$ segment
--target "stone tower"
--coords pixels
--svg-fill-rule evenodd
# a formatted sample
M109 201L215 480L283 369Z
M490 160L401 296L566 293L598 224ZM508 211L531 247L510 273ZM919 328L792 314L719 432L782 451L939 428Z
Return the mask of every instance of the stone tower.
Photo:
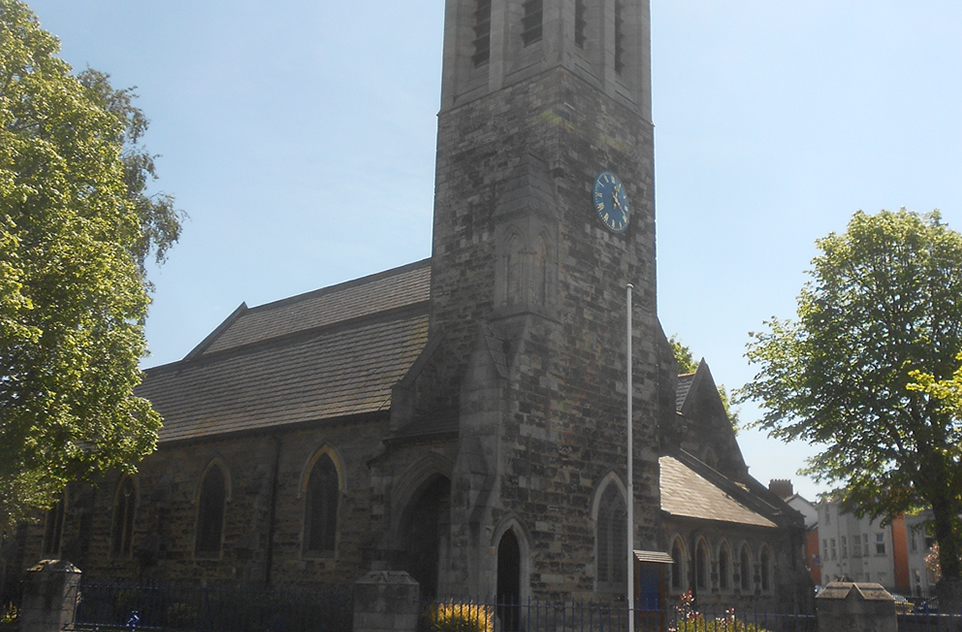
M650 117L649 0L446 0L441 111L439 115L429 349L416 377L395 392L399 410L428 428L442 419L456 419L457 443L451 471L449 506L444 505L438 591L523 599L530 596L625 594L626 398L626 284L634 284L634 330L635 548L654 548L658 507L658 419L674 408L671 355L656 316L652 122Z

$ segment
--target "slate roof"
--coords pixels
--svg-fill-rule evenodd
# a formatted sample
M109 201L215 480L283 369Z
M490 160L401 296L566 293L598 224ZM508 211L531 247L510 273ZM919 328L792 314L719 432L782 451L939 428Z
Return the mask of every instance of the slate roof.
M149 399L165 420L159 439L165 442L385 411L390 407L391 387L403 377L427 342L429 303L430 259L403 267L251 309L241 307L182 361L146 370L144 381L136 393Z
M676 409L679 413L681 411L695 378L696 373L679 374L676 390Z
M741 503L717 485L698 473L691 467L673 456L663 456L659 458L660 468L661 509L674 516L686 517L766 527L776 527L775 523Z

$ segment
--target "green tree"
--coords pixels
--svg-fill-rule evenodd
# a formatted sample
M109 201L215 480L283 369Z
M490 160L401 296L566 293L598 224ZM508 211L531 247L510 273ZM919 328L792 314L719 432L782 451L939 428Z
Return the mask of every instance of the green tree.
M160 419L148 402L131 394L142 377L137 363L146 352L143 323L148 308L150 286L145 273L145 260L153 253L159 262L179 235L181 216L168 196L148 196L146 187L155 176L153 157L137 144L148 125L130 90L112 90L106 75L89 69L74 78L70 66L58 58L59 41L41 28L28 6L16 0L0 0L0 533L33 509L51 505L68 481L91 477L115 467L130 472L139 460L154 449Z
M961 378L957 356L962 348L962 236L945 226L937 212L921 215L903 209L898 212L855 213L844 234L831 234L816 242L820 252L797 301L797 320L767 320L768 331L753 334L746 356L761 367L757 377L743 388L740 397L760 400L765 412L757 424L782 440L801 439L820 446L821 451L809 460L806 471L819 480L841 485L838 494L856 513L885 518L931 506L943 577L959 585L962 544L962 466L962 428L959 411L937 387Z
M693 373L698 370L699 362L694 359L694 355L689 347L681 342L677 334L673 334L669 339L669 344L671 347L678 366L679 374ZM726 387L723 384L718 386L718 393L725 411L731 422L734 432L738 434L739 423L738 408L733 405Z

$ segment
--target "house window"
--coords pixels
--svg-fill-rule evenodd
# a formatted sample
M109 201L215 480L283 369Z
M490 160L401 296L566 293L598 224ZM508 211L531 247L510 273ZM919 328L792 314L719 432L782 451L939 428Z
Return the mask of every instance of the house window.
M863 546L863 556L867 558L870 554L870 540L868 534L864 534L862 538Z
M599 589L609 592L624 591L627 581L627 536L626 513L625 504L615 484L609 484L602 496L598 509L597 524L597 561Z
M202 483L198 504L197 523L195 537L195 556L203 558L218 558L221 552L226 500L226 482L224 474L221 468L215 464L206 471Z
M743 593L750 593L753 589L753 573L751 555L747 545L743 545L740 552L740 563L739 567L740 581L740 586Z
M853 550L852 548L853 557L861 557L861 535L854 535L853 538Z
M880 555L884 555L886 551L885 544L885 538L884 533L876 533L876 554Z
M840 540L841 552L841 558L845 560L848 556L847 540L846 536L841 536Z
M325 454L318 458L313 467L307 485L305 499L305 512L303 550L304 556L313 556L328 557L333 556L335 548L339 486L338 475L334 464L330 457Z
M836 541L833 537L830 540L830 559L834 560L837 559L837 550Z
M522 20L522 37L523 45L527 46L542 39L542 21L543 17L542 0L525 0L523 6L524 12Z
M132 551L132 541L136 500L136 489L133 481L129 476L124 478L118 486L114 501L111 549L111 554L115 556L129 556Z
M65 511L65 502L62 496L47 512L45 522L44 538L42 548L43 557L47 559L54 559L59 558L60 554L63 526Z

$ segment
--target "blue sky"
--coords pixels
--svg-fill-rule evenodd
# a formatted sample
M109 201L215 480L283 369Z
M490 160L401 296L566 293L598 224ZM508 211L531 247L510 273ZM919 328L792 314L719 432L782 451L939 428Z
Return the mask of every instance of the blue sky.
M166 265L150 271L156 290L147 329L152 354L144 367L179 360L242 302L254 306L430 256L436 116L440 100L442 0L261 1L235 0L31 0L42 25L62 40L62 56L78 70L88 65L111 74L115 87L138 86L139 104L152 121L145 145L160 155L158 189L173 194L190 217ZM957 0L808 0L804 3L763 0L652 0L653 119L655 124L659 310L662 326L707 359L716 381L736 388L755 375L743 356L748 334L772 316L791 317L818 237L843 229L855 210L940 208L950 227L962 229L962 4ZM809 499L825 488L795 474L812 448L775 442L755 432L742 432L740 443L752 473L762 482L789 477ZM758 418L757 408L745 404L740 413L745 422Z

